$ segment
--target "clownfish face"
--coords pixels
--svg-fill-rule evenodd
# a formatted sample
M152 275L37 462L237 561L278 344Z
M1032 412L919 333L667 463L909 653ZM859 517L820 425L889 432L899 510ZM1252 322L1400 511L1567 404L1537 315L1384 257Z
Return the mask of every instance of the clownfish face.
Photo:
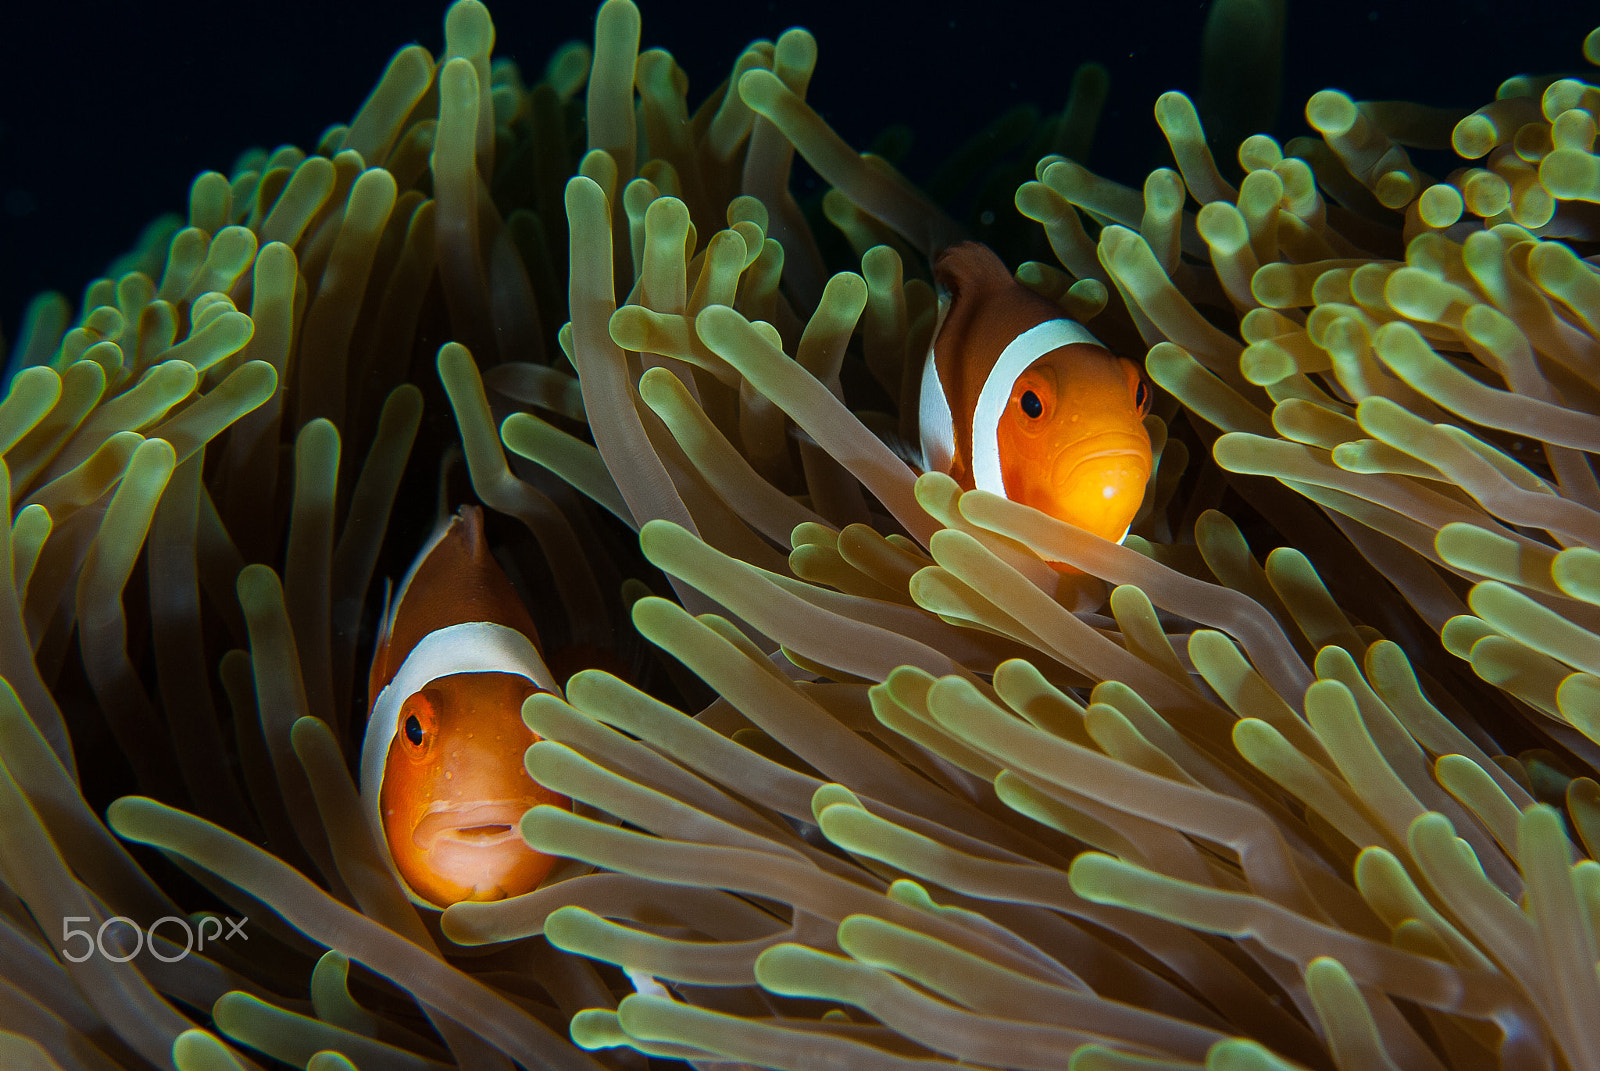
M439 907L465 900L495 900L530 892L545 877L555 860L528 847L518 832L524 811L540 803L568 806L567 799L539 785L528 776L523 765L524 750L539 738L521 721L521 703L538 690L526 679L511 673L475 672L439 677L405 699L388 752L380 793L380 810L383 832L400 875L417 895Z
M1150 389L1132 362L1115 357L1097 346L1071 345L1033 361L1017 378L997 428L999 460L1007 497L1111 541L1120 542L1141 505L1152 469L1151 443L1142 421L1150 406Z

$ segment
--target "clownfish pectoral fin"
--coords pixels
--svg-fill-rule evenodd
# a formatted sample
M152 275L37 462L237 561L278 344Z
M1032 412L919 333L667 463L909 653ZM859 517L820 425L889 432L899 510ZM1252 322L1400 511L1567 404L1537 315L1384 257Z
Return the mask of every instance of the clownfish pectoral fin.
M450 476L455 467L463 463L465 459L464 451L458 443L451 443L441 452L436 487L435 518L434 532L440 532L449 527L455 513L450 504Z
M625 967L624 972L633 986L636 994L658 997L662 999L670 1000L674 999L668 989L654 976L635 969Z
M915 475L919 476L930 469L926 462L925 452L920 444L911 442L897 434L887 433L881 437L884 442L895 455L907 464Z
M391 603L393 592L393 581L387 578L384 582L384 601L382 613L379 620L379 629L369 673L369 704L377 695L390 678L387 662L389 644L392 629L391 612Z
M387 659L389 643L392 631L392 603L394 588L392 579L384 578L384 598L369 676L369 703L371 697L375 697L389 678Z
M384 597L377 640L379 646L386 644L391 632L391 617L393 593L393 583L391 578L386 577L384 581Z
M385 682L390 678L387 670L388 642L384 639L379 641L375 649L373 661L369 674L369 704L381 692Z

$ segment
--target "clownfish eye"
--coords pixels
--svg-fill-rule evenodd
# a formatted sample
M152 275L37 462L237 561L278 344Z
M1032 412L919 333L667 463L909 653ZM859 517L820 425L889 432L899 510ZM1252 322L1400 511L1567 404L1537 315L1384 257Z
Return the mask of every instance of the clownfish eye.
M1135 394L1135 401L1136 407L1142 411L1147 409L1150 399L1150 394L1148 386L1141 380L1137 386Z
M1042 415L1043 405L1037 394L1031 390L1025 391L1019 400L1020 406L1025 415L1031 419L1036 419Z
M425 761L432 750L439 725L439 711L442 698L430 688L414 693L405 700L398 715L399 719L396 743L412 761Z

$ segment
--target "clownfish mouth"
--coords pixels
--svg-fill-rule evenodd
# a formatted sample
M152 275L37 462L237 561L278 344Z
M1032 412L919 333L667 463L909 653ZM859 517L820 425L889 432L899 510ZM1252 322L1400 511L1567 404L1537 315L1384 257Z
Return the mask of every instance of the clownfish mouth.
M498 800L467 804L433 803L412 831L412 841L420 851L429 852L444 843L471 848L496 848L520 839L518 825L523 814L539 801L531 800Z
M1121 541L1143 498L1151 467L1148 445L1131 435L1105 434L1075 445L1056 459L1053 469L1051 512L1058 518L1106 539Z
M1054 458L1053 467L1056 479L1061 482L1069 481L1074 470L1088 463L1115 458L1144 463L1150 452L1148 435L1124 432L1102 432L1077 441L1064 449Z
M1065 480L1070 481L1080 470L1094 462L1102 462L1112 459L1116 459L1124 463L1143 461L1139 450L1116 448L1106 448L1072 456L1069 464L1058 467L1058 471L1065 471Z

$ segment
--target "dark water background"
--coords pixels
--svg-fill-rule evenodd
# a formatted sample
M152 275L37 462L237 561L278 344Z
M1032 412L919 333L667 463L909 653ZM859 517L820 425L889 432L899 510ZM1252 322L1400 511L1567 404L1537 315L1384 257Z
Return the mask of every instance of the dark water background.
M228 170L242 148L290 142L308 148L327 125L350 119L394 51L411 41L441 51L444 2L401 0L380 4L311 0L225 5L188 0L83 5L60 0L12 0L0 6L0 330L10 342L27 299L41 288L63 289L71 299L159 213L185 210L188 184L201 169ZM808 98L848 141L862 147L891 123L910 123L917 138L904 164L913 178L925 178L944 156L1007 107L1026 101L1057 110L1077 64L1094 59L1111 71L1111 94L1090 166L1134 185L1167 160L1151 111L1156 96L1170 88L1197 91L1199 40L1208 4L1195 2L955 3L906 0L702 2L643 1L643 47L667 47L691 76L691 104L719 83L746 42L804 24L818 37L819 63ZM1308 94L1333 85L1360 99L1406 98L1439 105L1479 106L1506 75L1527 71L1582 71L1581 39L1600 21L1600 5L1554 0L1511 2L1289 2L1283 103L1273 132L1284 138L1306 131L1301 107ZM498 33L496 54L514 57L533 81L554 46L570 38L592 38L592 0L490 2Z

